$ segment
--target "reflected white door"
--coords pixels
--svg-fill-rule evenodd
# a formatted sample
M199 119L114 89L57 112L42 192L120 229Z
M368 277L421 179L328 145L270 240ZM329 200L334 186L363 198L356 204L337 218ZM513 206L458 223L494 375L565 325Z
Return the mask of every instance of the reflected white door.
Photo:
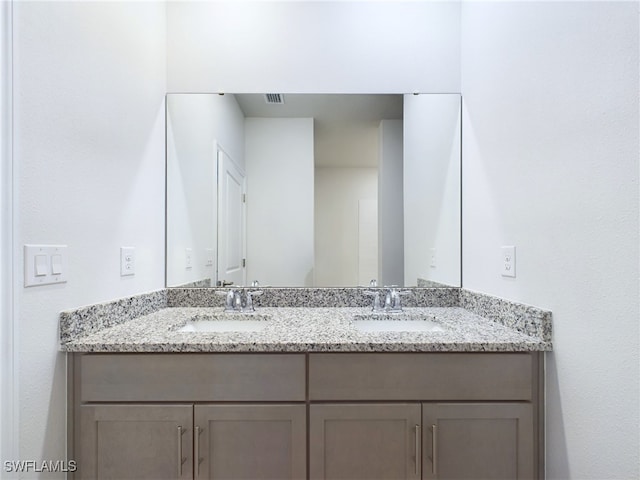
M367 286L372 279L378 279L378 199L360 199L358 202L358 285Z
M246 184L245 175L224 151L218 149L218 281L218 285L244 285L246 280L245 255L245 201Z

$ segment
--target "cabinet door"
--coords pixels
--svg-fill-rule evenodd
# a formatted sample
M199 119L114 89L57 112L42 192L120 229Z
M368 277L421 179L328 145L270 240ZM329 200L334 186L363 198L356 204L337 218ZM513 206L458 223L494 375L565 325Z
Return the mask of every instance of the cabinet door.
M390 479L420 479L420 440L421 408L420 404L326 404L328 405L310 405L310 479L332 479L367 480Z
M500 403L502 404L423 404L423 479L480 479L489 480L500 479L509 480L534 478L534 453L533 410L530 404Z
M77 478L86 479L98 478L119 480L128 479L185 479L192 478L192 428L193 418L191 405L103 405L81 405L81 419Z
M258 480L269 479L275 480L302 479L306 478L306 405L196 405L194 408L195 448L197 460L195 467L195 478L202 478L219 480L244 479Z

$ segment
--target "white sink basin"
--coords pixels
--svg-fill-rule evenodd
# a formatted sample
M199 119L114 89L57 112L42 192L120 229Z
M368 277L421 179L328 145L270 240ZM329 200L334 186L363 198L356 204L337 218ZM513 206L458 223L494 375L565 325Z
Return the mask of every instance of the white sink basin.
M189 321L182 327L177 330L179 332L199 332L203 333L220 332L258 332L263 331L266 326L267 317L263 315L239 314L228 314L228 315L196 317Z
M445 332L444 328L431 317L422 315L401 314L383 314L355 315L353 323L356 329L361 332L366 333L401 332Z

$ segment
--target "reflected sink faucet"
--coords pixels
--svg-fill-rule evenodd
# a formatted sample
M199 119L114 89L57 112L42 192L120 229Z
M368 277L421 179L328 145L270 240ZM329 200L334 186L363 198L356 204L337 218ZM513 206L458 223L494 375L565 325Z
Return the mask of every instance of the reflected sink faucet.
M242 300L242 296L241 291L231 289L226 292L217 292L218 294L225 295L225 305L224 312L254 312L255 310L253 299L254 296L261 295L264 291L254 290L255 291L244 290L245 294L244 303Z

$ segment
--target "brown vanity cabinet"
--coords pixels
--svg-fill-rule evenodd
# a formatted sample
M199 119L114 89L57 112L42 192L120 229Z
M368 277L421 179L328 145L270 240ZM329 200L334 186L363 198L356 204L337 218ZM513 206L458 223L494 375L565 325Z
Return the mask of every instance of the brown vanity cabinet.
M129 478L148 479L171 478L312 480L363 479L530 479L543 477L542 418L542 353L249 353L73 354L70 365L70 459L76 460L79 468L74 478Z
M306 359L304 354L74 354L70 366L70 391L74 406L70 416L74 423L70 449L78 466L76 479L217 479L292 480L306 478Z
M198 438L194 450L201 461L195 468L194 478L222 480L233 479L279 480L294 479L304 479L306 475L306 405L195 405L194 410L195 424L194 439Z
M102 405L85 405L81 407L79 450L80 458L78 476L82 478L117 479L133 478L140 479L233 479L297 479L306 477L306 407L301 405L129 405L106 404Z
M76 441L76 453L75 458L78 463L76 478L115 479L135 478L140 479L192 479L192 439L193 409L191 405L136 405L101 404L80 406L80 420L79 436Z
M404 479L420 479L420 437L421 411L420 404L311 404L310 409L310 479L349 479L353 480Z
M489 403L485 404L447 403L427 404L422 404L423 446L422 451L423 479L531 479L536 478L534 462L535 451L533 425L534 421L532 405L525 403Z
M541 357L535 353L428 353L311 354L309 361L310 429L310 476L311 480L358 479L533 479L543 476L541 448L539 442L542 436L535 426L541 424Z
M422 404L352 404L310 405L310 479L394 480L435 479L534 479L533 417L531 405L515 403L486 404L446 403Z

